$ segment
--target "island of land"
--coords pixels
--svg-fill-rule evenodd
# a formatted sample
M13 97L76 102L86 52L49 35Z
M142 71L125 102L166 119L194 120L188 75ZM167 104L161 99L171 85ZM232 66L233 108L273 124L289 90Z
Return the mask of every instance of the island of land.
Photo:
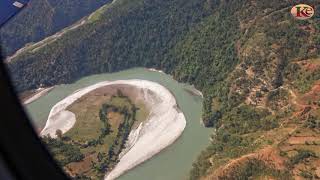
M105 81L76 91L71 95L57 103L51 110L46 125L40 134L44 142L49 148L54 157L71 177L83 179L97 178L114 179L153 156L172 143L181 135L186 125L185 117L179 108L174 97L169 90L160 84L144 80L118 80L116 81Z

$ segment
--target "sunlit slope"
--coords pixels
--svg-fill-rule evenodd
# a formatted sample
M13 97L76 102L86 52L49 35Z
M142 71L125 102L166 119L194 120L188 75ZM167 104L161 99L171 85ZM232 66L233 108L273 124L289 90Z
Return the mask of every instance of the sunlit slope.
M193 0L166 0L162 1L146 0L137 0L133 1L119 0L102 10L91 20L76 30L65 34L60 38L35 52L25 52L16 57L9 65L15 83L20 91L35 88L41 84L48 85L70 82L89 74L104 72L111 72L138 66L159 68L171 74L178 80L193 84L204 93L204 108L203 119L206 126L214 126L219 129L212 137L212 143L195 164L190 177L196 179L200 177L252 177L269 176L290 177L295 173L300 176L297 170L303 161L290 160L300 157L299 153L307 154L303 159L309 158L312 165L303 166L308 172L317 165L318 159L313 153L319 156L319 148L318 144L306 145L296 144L294 149L288 149L289 135L300 132L309 132L314 136L320 136L318 131L319 107L319 96L315 93L319 79L319 19L315 18L304 21L294 20L289 11L294 4L290 1L265 0L261 1ZM268 164L265 159L256 159L266 154L277 160L278 164ZM260 167L250 174L242 174L252 167ZM232 171L240 164L244 168L238 172ZM309 1L310 4L318 5L313 1ZM286 162L295 161L291 165Z

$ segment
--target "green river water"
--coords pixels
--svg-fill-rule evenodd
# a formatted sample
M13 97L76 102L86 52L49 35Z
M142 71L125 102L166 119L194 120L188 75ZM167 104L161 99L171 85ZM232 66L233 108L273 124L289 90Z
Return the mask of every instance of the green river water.
M194 161L199 153L209 144L209 135L211 130L203 127L200 123L202 104L202 98L198 96L193 95L185 89L192 89L190 85L179 83L171 78L172 77L163 73L149 71L143 68L136 68L128 70L109 74L108 73L89 76L82 78L74 83L70 84L56 86L51 92L28 105L26 108L35 126L42 128L45 125L47 117L51 108L59 101L66 97L78 89L103 81L110 80L142 79L157 82L169 89L175 96L179 106L186 116L187 125L181 137L173 144L162 151L160 153L144 163L122 175L119 179L122 180L177 180L186 179Z

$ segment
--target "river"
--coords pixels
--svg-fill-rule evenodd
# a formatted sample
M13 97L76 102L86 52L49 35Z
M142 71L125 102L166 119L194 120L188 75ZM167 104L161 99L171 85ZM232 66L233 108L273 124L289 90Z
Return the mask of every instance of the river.
M148 80L160 83L172 92L175 96L179 106L185 115L187 122L186 128L180 138L173 144L162 151L151 159L131 170L119 178L121 180L180 180L187 178L193 162L203 149L208 145L209 141L210 129L204 128L200 122L202 106L202 99L200 96L196 96L190 93L191 86L183 83L179 83L170 76L163 73L152 71L142 68L136 68L115 73L109 73L87 76L71 84L59 85L47 94L27 106L26 108L35 126L39 128L43 128L45 124L50 110L56 103L69 95L73 92L77 90L102 81L111 80L141 79Z

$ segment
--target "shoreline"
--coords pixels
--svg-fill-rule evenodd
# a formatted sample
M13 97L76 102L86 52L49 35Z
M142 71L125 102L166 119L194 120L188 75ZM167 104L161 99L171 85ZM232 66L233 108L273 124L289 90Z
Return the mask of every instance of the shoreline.
M105 177L106 180L111 180L118 177L127 171L146 161L177 140L183 132L186 125L186 120L184 115L181 110L177 108L177 103L175 98L168 89L157 83L145 80L134 79L130 80L105 81L95 84L79 90L57 103L50 111L48 119L44 128L39 135L43 136L48 134L52 137L56 137L55 133L58 128L64 133L71 129L76 122L75 115L71 112L66 110L67 107L84 95L98 88L110 85L119 85L117 84L131 85L141 89L143 97L145 102L149 103L150 107L150 113L146 121L140 124L138 128L130 132L127 142L119 157L119 162Z
M196 94L202 98L204 98L203 93L194 86L196 85L192 85L192 86L191 90Z
M156 68L145 68L149 71L154 72L158 72L164 74L165 74L164 71L155 69Z
M54 87L53 85L52 87L44 88L39 88L35 91L38 91L33 95L25 100L23 102L24 105L27 105L35 101L41 97L49 93Z

